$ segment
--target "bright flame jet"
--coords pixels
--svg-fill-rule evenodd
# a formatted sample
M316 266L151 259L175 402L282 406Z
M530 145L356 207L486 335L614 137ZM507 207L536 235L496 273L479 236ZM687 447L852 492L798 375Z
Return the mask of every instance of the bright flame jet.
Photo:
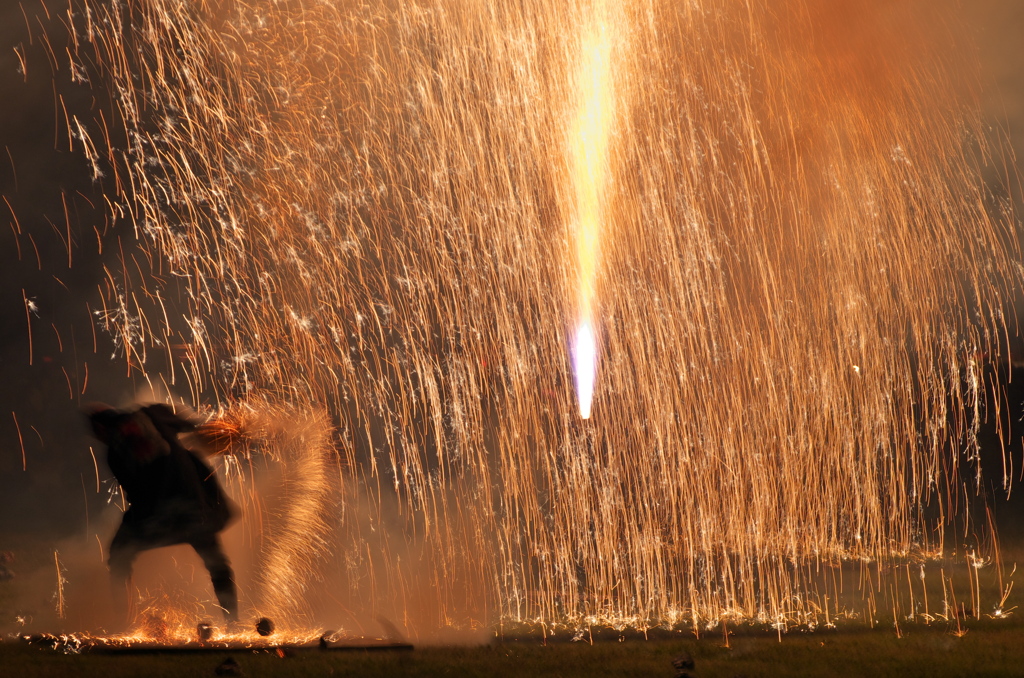
M574 341L572 354L574 366L576 388L578 396L580 412L583 419L588 419L590 415L597 363L597 347L595 337L589 319L583 319L578 327Z
M580 414L585 420L590 416L598 359L594 312L594 304L602 211L602 196L609 164L608 157L609 136L613 118L613 99L611 76L611 43L606 2L598 2L594 9L594 17L582 41L575 90L579 98L577 116L569 138L571 165L575 194L578 277L578 320L572 348L572 356Z

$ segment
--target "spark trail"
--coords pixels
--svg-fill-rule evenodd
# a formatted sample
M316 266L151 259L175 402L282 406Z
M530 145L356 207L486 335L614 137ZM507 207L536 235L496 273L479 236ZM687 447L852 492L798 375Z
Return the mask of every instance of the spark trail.
M737 615L766 620L835 615L835 588L812 589L807 573L853 558L869 561L936 554L973 487L972 407L986 397L978 356L995 347L1003 330L1001 304L1017 287L1010 214L985 190L980 167L991 157L970 99L971 86L929 4L667 1L599 4L536 2L189 2L76 3L74 72L108 87L117 120L68 121L79 147L102 171L113 215L146 253L108 273L105 323L135 370L200 404L262 401L292 411L327 411L334 427L337 509L322 519L337 570L328 587L337 597L403 613L425 608L436 622L583 619L647 624ZM577 396L566 355L572 318L601 350L601 395L612 403L579 434L597 358L577 347Z

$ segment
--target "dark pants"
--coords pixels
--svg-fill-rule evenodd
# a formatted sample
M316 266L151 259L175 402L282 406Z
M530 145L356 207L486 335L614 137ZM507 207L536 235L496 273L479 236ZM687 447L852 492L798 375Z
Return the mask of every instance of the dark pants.
M141 552L165 546L187 543L196 551L209 573L218 602L228 621L236 621L238 616L237 595L231 567L216 532L203 531L171 537L167 536L157 539L141 539L130 526L123 523L110 544L108 562L116 605L127 613L128 594L134 561Z

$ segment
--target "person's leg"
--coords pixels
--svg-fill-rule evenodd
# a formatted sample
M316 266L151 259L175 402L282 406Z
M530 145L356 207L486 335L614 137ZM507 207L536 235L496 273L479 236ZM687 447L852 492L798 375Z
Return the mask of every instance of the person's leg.
M212 584L220 606L223 610L226 618L230 623L238 620L238 606L236 589L230 564L222 548L217 533L196 537L189 541L190 544L201 558L210 575Z
M126 626L132 622L134 617L134 596L131 596L133 563L140 552L145 549L142 543L132 537L129 530L122 524L109 546L108 563L110 573L111 593L118 625Z

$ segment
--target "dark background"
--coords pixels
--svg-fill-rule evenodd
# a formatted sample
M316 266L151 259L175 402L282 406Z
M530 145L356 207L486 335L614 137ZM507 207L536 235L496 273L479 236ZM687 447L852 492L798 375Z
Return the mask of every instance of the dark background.
M41 3L0 0L0 144L0 215L0 366L0 551L7 536L23 534L65 535L86 528L86 512L98 513L107 496L96 492L96 475L78 405L89 400L116 400L127 387L124 364L112 359L113 346L100 332L94 337L90 310L96 308L103 265L117 260L109 254L100 256L94 229L105 224L100 184L94 182L84 155L71 150L63 110L87 119L103 99L103 91L70 83L65 45L68 37L59 19L60 5L50 6L50 19ZM100 465L100 477L108 475Z

